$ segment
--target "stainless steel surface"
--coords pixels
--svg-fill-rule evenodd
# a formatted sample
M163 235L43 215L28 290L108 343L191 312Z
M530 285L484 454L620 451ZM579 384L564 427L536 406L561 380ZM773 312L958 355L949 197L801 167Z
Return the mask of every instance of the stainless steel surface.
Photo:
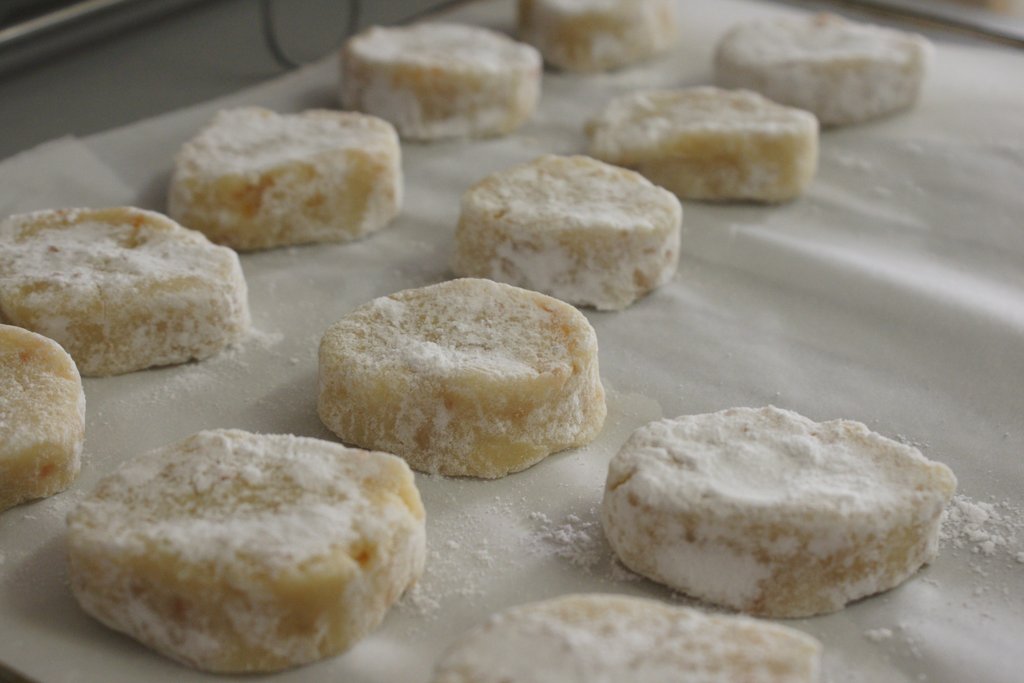
M0 32L0 48L19 41L35 38L46 32L94 17L102 13L137 5L146 0L85 0L67 5L4 28Z
M155 18L202 0L80 0L0 28L0 73L28 65L37 60Z
M274 0L260 0L261 21L264 39L269 50L278 64L285 68L295 68L301 65L290 57L282 46L278 36L275 20L275 13ZM345 0L348 8L348 12L344 26L346 38L359 30L362 0Z
M59 52L45 50L27 67L0 74L0 159L61 135L86 135L224 95L280 75L283 71L266 47L260 30L259 3L254 0L167 0L190 3L153 21L136 24L133 30L107 32L91 42L68 46ZM293 60L306 62L336 50L345 33L346 3L339 0L277 0L275 23L282 46ZM429 9L448 4L442 0L363 0L361 25L397 23Z
M981 38L987 38L1024 48L1024 0L833 0L825 4L841 8L849 8L865 10L883 15L890 18L925 22L934 28L964 31Z
M7 666L0 662L0 683L37 683L36 681Z

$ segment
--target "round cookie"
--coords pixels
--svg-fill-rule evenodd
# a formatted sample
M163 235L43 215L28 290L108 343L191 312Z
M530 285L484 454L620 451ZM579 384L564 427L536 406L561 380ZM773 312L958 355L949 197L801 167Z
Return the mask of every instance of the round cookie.
M199 233L186 229L160 214L129 207L112 208L50 210L12 216L0 223L0 319L54 339L70 353L83 376L103 376L205 358L243 337L250 325L246 286L237 255L228 248L215 246Z
M784 202L800 195L816 173L818 150L818 123L809 112L778 105L751 91L731 91L708 87L699 87L677 90L640 91L617 97L587 127L592 157L637 170L654 183L668 189L682 199Z
M242 251L317 242L343 242L360 238L385 226L399 213L403 191L399 140L393 127L384 120L358 113L316 110L295 114L279 114L262 108L253 107L219 111L210 124L177 153L168 199L169 214L184 225L202 232L213 241Z
M655 421L635 431L610 464L601 514L606 536L622 562L634 571L696 598L759 616L778 618L801 617L837 611L849 602L895 587L936 556L940 515L955 491L956 479L947 466L927 460L918 450L870 432L862 423L842 420L816 423L794 412L771 408L735 408L715 413Z
M55 341L21 328L0 324L0 511L26 501L52 495L69 487L78 474L85 430L85 398L79 373L72 359Z
M378 626L390 606L421 576L425 554L424 511L409 468L397 457L289 435L260 435L232 430L205 431L131 460L99 482L96 488L68 517L69 572L72 590L82 608L103 623L182 663L207 671L233 673L281 670L343 652Z
M405 27L373 27L349 39L342 52L341 102L343 107L373 114L393 123L403 138L422 140L457 137L475 137L507 134L519 127L531 116L539 99L542 63L539 53L531 46L514 41L501 34L479 27L440 23L423 23Z
M588 443L599 433L607 412L599 374L596 335L584 316L570 305L542 294L482 279L459 279L378 298L354 310L327 330L320 345L318 411L322 422L345 442L395 453L405 458L414 469L434 474L496 478L527 468L552 453Z
M539 291L570 303L608 310L622 309L671 279L678 265L682 209L676 197L636 173L583 156L548 156L490 175L463 194L461 214L455 236L454 272L459 275L483 277Z
M610 70L644 60L670 48L678 38L676 0L518 0L518 34L527 42L536 46L548 63L566 71L587 72Z
M744 681L763 683L816 683L819 679L821 644L814 638L791 628L743 617L705 614L693 609L667 605L652 600L613 595L569 595L505 610L459 638L437 665L432 683L679 683L683 681L733 683Z
M835 15L819 14L796 17L777 17L744 22L734 27L722 37L717 46L714 61L716 82L724 87L753 89L778 102L813 112L823 126L836 126L863 122L909 108L917 101L931 53L930 43L922 36L873 25L852 22Z

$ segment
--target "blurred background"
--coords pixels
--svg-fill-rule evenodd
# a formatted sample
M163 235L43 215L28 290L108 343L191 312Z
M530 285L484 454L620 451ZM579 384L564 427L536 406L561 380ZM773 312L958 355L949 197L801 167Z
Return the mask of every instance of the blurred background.
M85 135L226 94L282 74L290 67L283 61L307 62L336 51L348 33L352 10L349 0L0 0L0 159L60 135ZM909 17L925 31L952 25L952 38L967 40L986 40L986 35L1005 44L1024 46L1024 0L869 0L825 2L812 0L790 3L814 9L832 9L870 20ZM361 0L357 25L390 24L413 20L424 12L457 2L450 0ZM265 30L269 24L281 54L275 55Z
M292 61L311 61L336 50L345 39L350 8L346 0L139 0L0 0L0 159L62 134L86 135L226 94L280 75L286 71L269 50L263 32L263 5L268 6L280 47ZM361 0L359 25L401 22L446 2L442 0Z

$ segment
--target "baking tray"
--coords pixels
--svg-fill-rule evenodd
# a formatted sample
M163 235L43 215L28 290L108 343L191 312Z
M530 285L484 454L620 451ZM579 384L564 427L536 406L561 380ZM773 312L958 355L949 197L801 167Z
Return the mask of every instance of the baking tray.
M824 133L819 175L804 198L780 207L685 203L682 263L673 282L621 313L585 312L597 331L610 415L602 435L588 447L558 454L522 473L493 482L416 475L428 514L429 563L421 585L393 609L380 629L342 656L273 676L278 681L421 682L457 635L503 607L571 592L607 591L686 604L686 600L621 568L602 538L596 515L608 460L633 429L652 419L746 405L778 404L817 419L854 418L951 466L960 478L960 494L938 560L902 586L828 616L785 622L823 640L828 681L1019 682L1018 647L1024 628L1024 564L1020 564L1024 381L1024 143L1020 131L1024 56L1008 50L940 44L918 108L882 121ZM461 192L483 175L542 154L584 152L583 122L614 95L640 88L709 83L712 44L736 20L797 12L775 4L730 0L689 0L680 4L682 38L677 50L650 63L606 75L545 75L543 99L534 120L509 138L403 146L406 196L403 213L392 226L358 243L287 248L242 256L256 330L243 344L205 362L86 381L88 427L82 474L69 492L0 514L0 661L40 682L216 679L182 667L99 625L76 607L67 587L63 539L65 514L100 477L133 456L205 428L224 427L332 438L316 418L316 348L323 330L348 311L374 297L447 279ZM254 103L285 111L336 104L337 64L332 58L238 95L81 140L63 139L0 164L0 213L67 204L134 203L161 210L174 152L220 107ZM512 2L474 2L447 17L511 32Z

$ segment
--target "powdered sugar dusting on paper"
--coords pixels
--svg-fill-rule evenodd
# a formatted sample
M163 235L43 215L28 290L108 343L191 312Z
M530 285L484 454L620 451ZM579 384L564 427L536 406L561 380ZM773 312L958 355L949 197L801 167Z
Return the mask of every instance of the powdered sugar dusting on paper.
M953 547L954 552L965 550L976 556L987 558L1012 558L1018 562L1024 562L1024 508L1007 501L988 502L975 500L965 495L957 495L952 500L943 515L940 538L944 545Z
M892 639L893 635L893 631L891 629L882 627L883 628L877 628L869 629L864 632L864 637L871 642L878 643Z
M544 513L535 511L527 516L530 529L522 541L528 556L552 558L565 562L578 570L582 570L589 575L612 582L635 582L643 578L624 567L614 554L604 535L597 507L593 506L584 513L570 513L555 519Z
M609 550L596 516L596 510L592 510L594 518L585 520L574 514L569 514L564 521L556 522L542 512L531 512L528 519L536 525L536 530L532 536L535 542L554 556L568 560L572 565L591 571L607 554Z
M906 656L920 661L923 657L919 636L914 633L914 629L907 623L901 622L892 626L867 628L862 634L864 639L873 644L882 648L893 656ZM918 680L927 680L924 674L920 674Z
M139 402L148 404L181 399L188 396L194 396L218 384L226 379L249 371L251 354L255 351L269 352L281 344L285 337L281 332L260 330L252 327L246 335L214 356L200 363L191 363L170 369L170 375L163 381L150 384L147 391L141 395L134 394L125 399L134 403Z
M614 591L616 583L640 581L640 577L619 564L606 540L599 519L598 503L604 486L605 463L635 427L663 414L660 404L644 396L607 389L608 418L599 439L577 451L551 457L567 465L587 467L586 485L581 488L567 484L560 486L565 495L537 501L530 480L538 468L504 479L499 495L478 494L482 489L496 484L418 474L417 480L427 511L427 534L430 541L425 572L419 583L399 603L400 610L418 619L436 620L452 602L487 600L484 588L497 576L508 576L527 567L540 567L576 578L582 574Z
M442 606L453 600L478 598L484 595L488 578L498 570L496 557L501 549L492 547L485 530L490 518L496 516L509 517L515 507L523 502L496 495L484 507L456 509L459 493L449 488L445 496L435 503L448 508L442 515L430 515L431 505L428 497L428 538L447 538L443 543L431 543L428 547L425 573L417 584L407 592L398 607L420 618L435 619ZM463 482L443 480L452 487L480 485L476 481ZM502 571L515 563L502 551ZM422 482L417 483L423 491Z

